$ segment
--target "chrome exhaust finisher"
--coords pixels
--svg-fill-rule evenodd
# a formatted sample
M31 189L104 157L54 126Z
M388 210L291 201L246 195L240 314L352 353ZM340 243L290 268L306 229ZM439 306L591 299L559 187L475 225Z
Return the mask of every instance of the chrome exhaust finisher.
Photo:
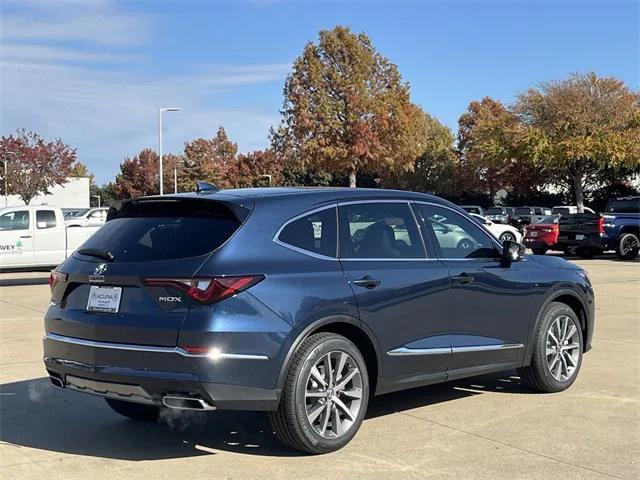
M49 378L51 383L55 386L61 388L65 388L65 386L62 380L58 377L57 377L50 375Z
M216 407L210 404L203 399L199 398L170 395L163 396L162 402L166 407L179 410L196 410L207 411L216 410Z

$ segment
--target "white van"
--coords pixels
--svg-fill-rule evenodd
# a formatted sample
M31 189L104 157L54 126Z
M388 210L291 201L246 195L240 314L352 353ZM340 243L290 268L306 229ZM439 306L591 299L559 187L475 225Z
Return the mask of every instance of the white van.
M66 228L63 214L60 208L44 205L39 206L26 206L12 207L0 209L0 270L19 268L36 268L56 266L62 262L100 227L96 226L92 227Z

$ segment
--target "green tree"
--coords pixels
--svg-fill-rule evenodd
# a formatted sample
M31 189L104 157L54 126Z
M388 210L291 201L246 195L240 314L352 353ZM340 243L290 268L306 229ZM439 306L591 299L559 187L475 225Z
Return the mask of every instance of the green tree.
M516 140L520 128L519 119L500 102L489 97L485 97L479 101L472 101L469 105L467 111L460 116L458 123L458 147L461 157L461 163L462 187L471 191L478 190L488 193L492 200L498 190L512 186L513 177L523 173L516 171L527 168L517 161Z
M384 171L380 173L383 185L443 195L452 195L456 189L458 173L458 165L453 147L454 137L450 129L435 118L425 113L424 118L424 135L419 145L422 152L415 161L413 170L409 172L400 172L399 176L393 171Z
M597 184L602 170L636 170L640 164L640 94L626 86L623 81L610 77L598 77L595 73L575 74L564 80L546 82L520 95L515 105L515 111L526 127L521 141L526 152L535 164L552 172L553 182L568 189L572 193L579 211L583 211L586 189Z
M221 188L228 188L233 185L228 176L229 171L236 159L238 150L237 144L231 141L223 127L219 127L214 137L210 139L199 138L185 144L184 153L184 160L178 182L181 191L190 191L194 189L197 181L206 181L214 184Z
M0 159L7 162L7 193L18 195L28 205L32 199L38 195L50 193L50 188L56 185L65 184L71 169L71 165L76 161L76 150L67 145L60 139L48 143L35 132L22 129L17 131L15 135L3 136L0 142ZM5 180L3 177L0 181L0 188L4 191ZM0 174L4 176L3 168Z
M285 146L293 161L312 169L348 175L350 187L356 187L356 174L361 171L377 171L387 169L411 170L420 151L418 144L421 136L422 111L411 103L408 84L403 82L396 66L375 50L370 40L364 33L353 34L348 27L338 26L331 30L321 30L318 44L308 43L299 58L295 60L292 72L287 78L284 89L283 119L279 128L272 131L272 142L276 150Z

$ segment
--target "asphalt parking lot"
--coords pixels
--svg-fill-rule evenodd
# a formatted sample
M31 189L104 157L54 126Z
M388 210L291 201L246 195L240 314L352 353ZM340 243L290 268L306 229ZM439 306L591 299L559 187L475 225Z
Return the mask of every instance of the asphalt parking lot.
M640 261L623 262L607 256L592 260L574 260L588 270L596 291L597 311L593 350L585 356L579 378L568 392L549 395L532 393L522 386L515 370L387 395L374 399L359 434L345 449L329 455L314 457L301 455L280 445L269 429L265 416L259 413L217 412L166 417L156 424L140 424L124 419L109 409L101 398L61 390L50 386L42 361L43 314L49 301L47 273L0 274L0 479L150 478L195 479L286 478L546 478L579 479L607 477L633 479L640 477Z

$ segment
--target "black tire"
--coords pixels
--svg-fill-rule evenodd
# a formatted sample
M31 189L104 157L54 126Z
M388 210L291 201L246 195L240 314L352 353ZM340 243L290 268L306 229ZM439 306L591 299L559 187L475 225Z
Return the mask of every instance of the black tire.
M545 248L532 248L532 252L536 255L545 255L547 251L547 249Z
M160 410L160 407L154 405L150 405L131 402L115 399L105 398L107 404L116 412L124 416L137 421L154 421L158 419Z
M619 258L623 260L632 260L636 258L640 250L640 241L637 234L629 233L623 233L618 239L616 247L616 253Z
M300 451L313 454L321 454L335 451L345 446L356 434L363 420L367 407L369 395L369 381L365 362L358 348L351 342L343 336L327 332L322 332L306 338L297 349L290 363L277 411L269 413L269 421L278 439L288 446ZM335 438L327 438L317 433L307 417L307 408L305 394L311 371L321 359L331 352L345 352L353 361L360 372L361 384L361 395L358 412L353 422L342 435Z
M565 303L551 302L544 310L537 328L533 335L533 345L531 361L530 365L518 369L519 374L524 383L534 390L547 393L560 392L570 387L578 376L581 365L583 352L583 333L576 313ZM558 380L554 375L547 360L547 351L548 343L547 334L553 323L562 318L566 318L567 316L576 329L576 335L579 339L577 348L578 352L576 364L571 376L565 380Z

